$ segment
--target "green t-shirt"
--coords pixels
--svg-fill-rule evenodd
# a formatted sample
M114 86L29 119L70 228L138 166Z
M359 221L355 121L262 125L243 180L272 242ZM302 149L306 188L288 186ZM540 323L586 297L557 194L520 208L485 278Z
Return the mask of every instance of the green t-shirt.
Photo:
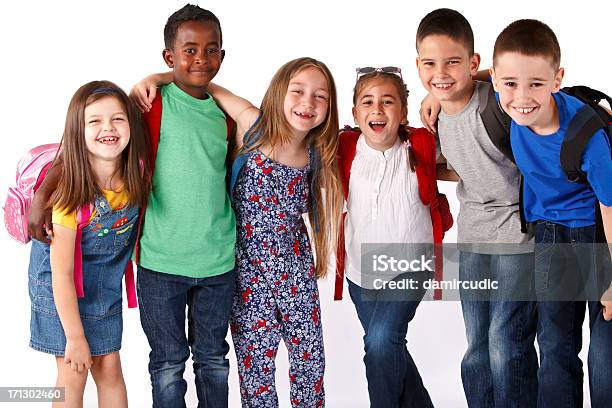
M142 236L140 242L140 265L154 271L197 278L209 277L224 273L234 268L235 256L236 223L225 183L226 170L225 159L228 150L226 136L227 132L225 116L210 96L204 100L193 98L172 83L161 88L162 106L162 116L159 142L151 191L145 216Z

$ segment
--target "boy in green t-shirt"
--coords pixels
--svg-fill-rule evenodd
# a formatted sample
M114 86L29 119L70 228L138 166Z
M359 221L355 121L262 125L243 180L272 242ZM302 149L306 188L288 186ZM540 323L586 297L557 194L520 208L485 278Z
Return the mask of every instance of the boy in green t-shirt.
M235 285L234 263L235 259L235 220L226 188L227 125L224 114L207 92L207 87L219 69L224 55L220 22L212 12L193 5L187 5L170 16L164 28L164 61L173 71L173 83L161 88L157 98L161 98L162 113L151 111L144 114L148 123L160 123L159 135L151 134L152 141L159 137L154 162L152 186L136 252L138 267L137 289L142 325L151 348L149 366L152 385L153 407L184 407L187 384L183 377L186 361L192 353L199 406L227 408L229 363L226 356L230 346L225 342ZM33 204L30 220L32 235L36 238L36 231L43 231L41 209L49 191L54 189L52 180L41 185ZM185 311L187 307L188 335L185 335Z

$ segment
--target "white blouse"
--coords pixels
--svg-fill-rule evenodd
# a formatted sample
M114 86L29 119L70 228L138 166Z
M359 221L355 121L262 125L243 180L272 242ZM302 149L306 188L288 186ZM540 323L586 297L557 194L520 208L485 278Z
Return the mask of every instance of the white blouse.
M420 199L416 173L411 171L409 167L408 144L402 144L398 139L395 145L383 152L374 149L368 146L362 133L358 140L355 155L351 169L348 200L345 204L347 213L345 224L345 247L346 251L345 266L346 277L354 283L360 286L361 278L361 244L370 243L433 243L433 232L429 206L425 206Z

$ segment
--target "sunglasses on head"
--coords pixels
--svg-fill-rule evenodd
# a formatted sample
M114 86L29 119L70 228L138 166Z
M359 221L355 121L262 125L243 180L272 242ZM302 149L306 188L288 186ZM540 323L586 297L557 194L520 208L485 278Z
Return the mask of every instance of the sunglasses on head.
M376 72L380 72L392 74L396 74L403 80L400 67L387 66L385 67L366 67L356 68L356 73L357 75L356 80L358 80L361 76L372 73Z

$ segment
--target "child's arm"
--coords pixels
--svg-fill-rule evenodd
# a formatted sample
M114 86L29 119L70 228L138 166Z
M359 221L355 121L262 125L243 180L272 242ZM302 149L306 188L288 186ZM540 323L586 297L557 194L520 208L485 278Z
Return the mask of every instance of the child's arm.
M65 363L70 365L73 370L82 372L91 368L92 360L80 317L74 282L73 270L74 260L74 250L76 235L76 231L58 224L54 228L54 238L51 243L50 252L50 258L52 274L52 286L55 305L66 337L66 345L64 357Z
M171 83L173 79L173 71L169 71L164 73L158 73L147 76L136 84L130 91L129 97L142 113L147 112L151 109L153 100L154 100L157 92L157 88L159 85L163 85Z
M605 235L608 243L612 243L612 206L606 206L600 203L600 206ZM610 286L603 295L601 301L603 308L603 315L604 319L608 321L612 320L612 281ZM610 244L608 244L610 249Z
M438 156L436 163L436 179L443 181L451 181L455 182L459 181L459 177L455 171L448 168L447 161L441 152Z
M60 164L50 168L41 184L34 194L28 216L28 231L31 237L42 242L50 243L48 236L53 236L52 217L51 210L47 206L52 194L57 187L61 173Z
M234 94L228 90L211 82L208 88L209 92L213 97L217 103L237 124L236 140L236 148L240 149L242 145L243 136L255 122L260 114L260 110L245 99Z

